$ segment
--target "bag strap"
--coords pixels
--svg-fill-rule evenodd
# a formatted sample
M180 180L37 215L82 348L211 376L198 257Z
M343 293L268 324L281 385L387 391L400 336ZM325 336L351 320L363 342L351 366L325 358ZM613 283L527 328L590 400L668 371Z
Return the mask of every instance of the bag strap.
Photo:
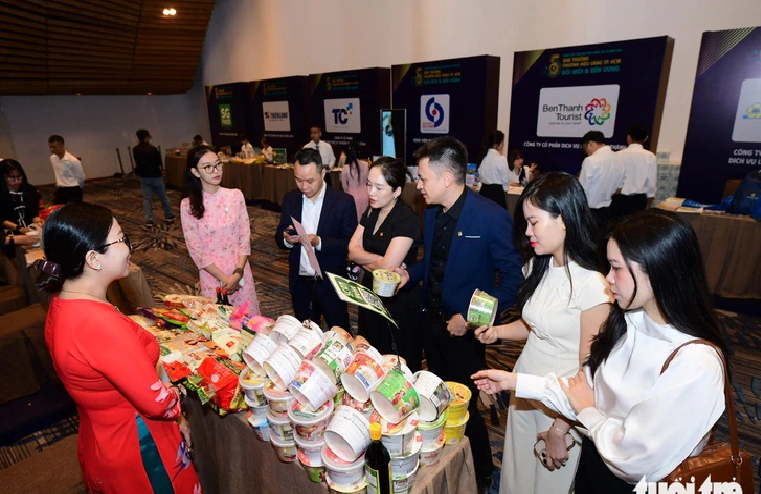
M710 341L703 339L697 339L681 344L672 352L663 365L660 372L661 375L666 371L672 361L680 350L684 347L691 344L702 344L712 347L716 352L721 360L724 373L724 384L725 406L728 418L728 427L730 435L730 443L732 454L732 461L738 471L743 461L739 451L739 439L734 405L733 400L732 386L730 380L726 361L720 348Z

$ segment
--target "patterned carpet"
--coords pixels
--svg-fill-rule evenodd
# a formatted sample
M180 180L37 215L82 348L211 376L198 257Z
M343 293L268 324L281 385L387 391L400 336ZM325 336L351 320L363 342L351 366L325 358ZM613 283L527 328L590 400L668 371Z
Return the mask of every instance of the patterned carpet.
M154 217L157 225L152 228L144 226L139 180L135 178L115 178L88 184L85 190L85 199L111 208L125 232L129 234L133 245L133 259L142 269L154 294L181 292L191 293L195 291L198 275L196 267L188 256L179 222L168 227L160 223L163 218L158 201L154 199ZM721 325L734 353L731 359L735 382L735 400L740 431L741 447L752 454L757 486L759 485L758 472L761 453L761 358L761 319L725 312L719 314ZM271 317L292 313L287 284L287 252L277 249L272 238L280 214L257 207L249 207L252 235L250 260L262 313ZM505 394L482 401L481 412L488 424L495 465L495 493L498 485L509 394ZM39 450L74 431L71 418L53 428L25 438L11 446L0 448L0 468L4 468L30 454L29 450ZM511 369L522 347L521 343L491 345L486 352L489 365L494 368ZM718 437L726 438L726 418L722 417L718 427ZM178 191L168 191L177 212L180 196ZM43 197L50 199L53 190L42 189ZM352 311L352 321L356 325L356 311ZM39 438L46 435L50 436L48 440ZM685 410L691 406L685 403Z

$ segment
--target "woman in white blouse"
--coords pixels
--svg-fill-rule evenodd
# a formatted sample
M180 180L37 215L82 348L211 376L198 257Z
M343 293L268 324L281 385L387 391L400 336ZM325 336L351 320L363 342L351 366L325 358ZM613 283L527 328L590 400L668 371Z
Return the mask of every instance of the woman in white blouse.
M576 493L632 493L634 485L645 478L647 482L659 482L685 459L700 452L724 409L724 378L722 360L714 349L705 345L689 345L680 350L666 371L661 373L662 365L679 345L695 339L705 339L725 349L710 301L703 264L696 236L689 224L674 213L652 209L627 218L615 228L607 244L607 256L611 267L607 277L616 302L601 332L594 342L585 367L569 380L550 372L544 377L494 370L480 371L472 376L479 388L489 393L501 390L515 390L515 395L536 400L578 422L587 430L575 482Z
M491 199L504 208L507 209L505 194L510 185L509 174L509 166L507 160L502 153L504 146L504 133L498 130L485 137L482 145L481 158L478 170L481 184L480 195Z
M521 318L509 324L491 327L483 326L475 332L481 343L493 343L498 339L527 340L515 367L516 372L542 375L552 372L564 377L573 377L584 363L593 339L608 316L612 299L608 285L602 273L596 270L597 258L594 224L583 189L575 178L565 173L552 172L544 174L526 186L518 202L515 213L514 242L523 255L525 279L518 286L516 306L521 312ZM544 406L541 402L512 396L510 403L504 447L500 488L500 493L530 494L567 494L572 484L580 451L579 447L568 449L566 442L569 432L578 442L582 438L572 427L571 421ZM543 465L533 453L537 436L545 440L547 456Z

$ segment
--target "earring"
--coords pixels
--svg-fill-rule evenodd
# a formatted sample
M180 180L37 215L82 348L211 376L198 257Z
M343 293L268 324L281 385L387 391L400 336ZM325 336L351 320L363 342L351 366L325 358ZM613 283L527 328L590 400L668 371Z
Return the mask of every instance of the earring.
M97 268L96 266L96 271L99 272L103 269L102 268L101 264L98 264Z

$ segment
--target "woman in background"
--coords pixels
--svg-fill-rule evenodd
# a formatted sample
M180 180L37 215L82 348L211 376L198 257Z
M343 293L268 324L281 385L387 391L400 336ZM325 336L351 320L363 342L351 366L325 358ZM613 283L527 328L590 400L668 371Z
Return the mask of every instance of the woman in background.
M534 177L534 173L537 167L537 163L532 163L528 170L528 171L523 167L524 161L524 157L521 150L516 149L509 152L508 157L509 169L509 186L520 186L522 187L529 183Z
M160 352L156 339L131 319L121 314L106 298L107 287L114 281L128 276L131 248L128 238L108 208L78 201L53 212L44 227L43 238L46 260L37 261L36 267L41 271L37 286L54 294L49 308L45 328L45 339L56 371L77 407L80 419L77 454L88 493L152 493L199 494L201 488L189 454L190 443L187 423L181 414L179 393L174 387L167 388L156 373L156 366Z
M358 159L359 149L356 141L352 140L349 145L341 175L343 190L354 198L359 222L367 208L369 203L367 185L368 169L368 165L367 161Z
M261 149L262 155L266 163L274 163L274 152L272 146L270 145L266 136L261 137Z
M509 168L507 160L502 154L504 147L504 134L498 130L485 137L482 146L480 165L478 169L479 177L481 184L480 194L484 197L491 199L504 208L507 209L505 194L509 187L510 183Z
M227 289L232 306L240 306L247 301L249 310L259 315L259 306L248 258L250 254L250 225L244 197L240 189L228 189L220 186L223 172L223 164L214 152L204 145L190 150L187 157L187 168L185 174L185 190L180 209L183 232L190 256L198 267L200 273L201 295L216 299L216 287Z
M40 195L37 189L28 183L26 175L20 163L13 159L0 160L0 174L4 178L0 186L0 213L3 229L13 235L20 236L30 231L30 225L36 225L31 228L40 227L43 222L39 216ZM11 259L15 258L15 248L11 245L3 248L4 253Z

